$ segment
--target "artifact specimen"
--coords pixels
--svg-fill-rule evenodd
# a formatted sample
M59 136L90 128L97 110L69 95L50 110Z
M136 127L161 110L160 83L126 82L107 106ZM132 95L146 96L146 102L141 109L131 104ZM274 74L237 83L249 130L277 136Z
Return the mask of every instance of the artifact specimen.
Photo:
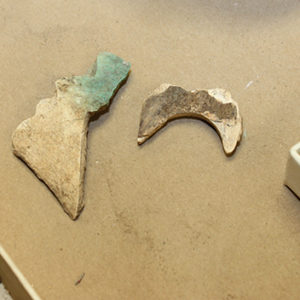
M289 156L286 168L285 186L286 184L300 199L300 142L299 142L291 148L289 152Z
M187 91L180 87L168 84L162 84L159 88L155 90L151 96L144 101L141 114L138 136L138 145L143 143L165 125L170 120L182 117L193 117L205 120L214 127L220 136L222 141L224 150L227 155L232 154L236 148L241 138L242 132L242 120L237 103L232 98L229 92L222 89L198 90Z
M13 150L14 154L24 160L40 179L44 181L61 203L64 209L72 219L76 219L84 206L83 193L83 187L86 163L87 132L90 117L109 106L111 98L128 76L130 68L130 64L114 54L104 52L99 54L91 71L86 75L60 79L56 81L56 95L51 98L41 100L37 106L35 115L21 123L12 135Z

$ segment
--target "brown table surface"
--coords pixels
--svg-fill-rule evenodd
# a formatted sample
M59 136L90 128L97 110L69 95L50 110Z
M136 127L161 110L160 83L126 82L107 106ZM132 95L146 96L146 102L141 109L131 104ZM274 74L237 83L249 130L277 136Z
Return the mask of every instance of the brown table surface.
M300 139L300 8L298 0L275 1L241 0L130 1L120 0L34 1L0 0L0 127L0 179L1 185L0 242L29 281L43 299L270 299L300 299L300 202L283 184L288 149ZM54 81L61 77L86 73L100 51L111 51L132 63L132 72L127 82L114 99L109 112L90 124L85 192L86 206L77 222L70 220L46 186L11 152L11 133L21 121L33 115L37 102L54 94ZM224 155L219 138L213 129L199 120L185 119L173 121L140 148L136 143L141 103L154 89L165 82L179 85L188 89L221 87L230 90L243 115L245 130L243 141L233 156L229 158ZM84 271L85 276L79 286L74 284Z

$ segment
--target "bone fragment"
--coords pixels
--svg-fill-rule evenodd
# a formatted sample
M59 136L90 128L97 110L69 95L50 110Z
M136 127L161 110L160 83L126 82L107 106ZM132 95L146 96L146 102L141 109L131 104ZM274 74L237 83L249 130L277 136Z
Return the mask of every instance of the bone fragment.
M231 98L231 94L223 89L195 90L187 91L180 87L168 84L162 84L159 88L154 91L153 94L144 101L140 119L140 123L137 142L141 145L161 128L166 125L168 121L174 119L182 117L192 117L205 120L215 128L222 141L224 150L227 155L232 154L236 148L242 136L242 120L237 103Z
M130 64L110 53L100 53L91 72L86 75L59 79L56 83L56 95L49 99L41 100L37 106L35 115L21 123L14 132L12 137L13 151L16 156L20 157L49 188L55 195L64 209L72 219L76 219L84 206L84 179L86 164L87 135L89 119L94 114L108 106L111 98L128 75Z

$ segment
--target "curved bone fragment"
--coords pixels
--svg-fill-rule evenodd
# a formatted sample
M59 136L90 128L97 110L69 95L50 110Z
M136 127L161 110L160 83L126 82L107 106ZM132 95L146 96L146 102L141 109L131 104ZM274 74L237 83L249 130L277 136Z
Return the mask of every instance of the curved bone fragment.
M159 88L155 90L151 96L145 100L143 104L140 121L139 131L137 140L138 144L142 144L160 129L170 120L182 117L193 117L205 120L215 128L222 141L224 150L227 155L232 154L236 148L241 138L242 132L242 120L237 103L231 98L231 94L227 91L221 89L199 90L187 91L180 87L168 84L162 84Z
M53 98L41 100L37 106L35 115L21 123L12 135L13 150L14 154L24 160L40 179L44 181L60 202L64 209L72 219L76 219L84 206L83 189L86 161L86 154L88 123L91 116L95 113L108 106L111 98L128 75L130 68L130 64L111 53L100 53L91 72L86 75L60 79L56 83L56 94Z

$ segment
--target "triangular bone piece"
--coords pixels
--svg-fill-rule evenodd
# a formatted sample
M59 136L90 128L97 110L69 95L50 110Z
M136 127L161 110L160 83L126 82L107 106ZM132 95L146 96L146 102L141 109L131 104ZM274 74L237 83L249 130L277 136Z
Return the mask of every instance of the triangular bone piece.
M24 160L40 179L44 181L61 203L64 209L72 219L76 219L84 206L83 189L86 160L86 154L88 123L91 115L108 106L111 98L118 88L128 75L131 65L111 53L100 53L90 74L61 79L56 82L56 96L52 98L41 100L37 106L35 115L21 123L14 132L12 137L14 154Z
M215 128L219 135L222 141L224 150L227 155L232 154L236 148L242 136L242 120L237 103L231 98L231 94L227 91L221 89L199 90L187 91L180 87L168 84L162 84L159 88L154 91L153 94L144 101L141 114L138 138L138 144L142 144L161 128L166 125L168 121L174 119L182 117L193 117L205 120Z

